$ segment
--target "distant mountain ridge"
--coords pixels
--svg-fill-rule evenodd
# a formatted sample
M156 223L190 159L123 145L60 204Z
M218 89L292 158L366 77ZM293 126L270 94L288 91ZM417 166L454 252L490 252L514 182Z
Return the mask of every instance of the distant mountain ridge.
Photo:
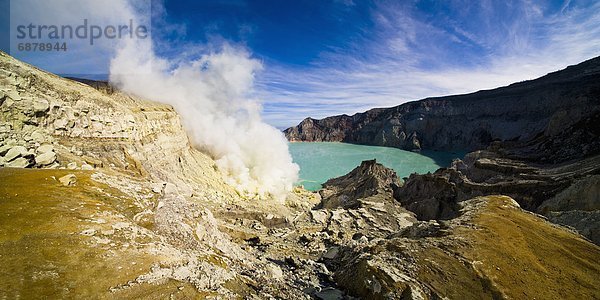
M528 142L543 135L549 137L560 135L563 129L600 113L600 56L546 75L537 79L515 83L508 86L466 94L431 98L406 103L390 108L376 108L350 116L346 115L333 116L322 119L305 118L299 125L283 130L289 141L320 141L343 142L394 147L407 150L473 150L486 148L492 141L511 141Z

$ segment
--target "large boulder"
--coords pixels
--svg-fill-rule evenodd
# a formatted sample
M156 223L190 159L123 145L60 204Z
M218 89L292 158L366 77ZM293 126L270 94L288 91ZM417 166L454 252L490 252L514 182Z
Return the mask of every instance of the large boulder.
M33 110L36 115L42 115L48 112L50 106L47 100L42 99L40 100L34 101L33 106Z
M0 146L0 156L4 156L13 146L14 148L14 145L5 144L5 145Z
M28 159L23 157L19 157L5 164L5 167L18 168L26 168L32 165L32 164L31 160Z
M28 155L28 150L23 146L14 146L8 150L4 157L4 159L8 162L9 162L19 157Z
M36 165L41 166L46 166L51 164L55 162L56 160L56 153L52 151L50 151L41 154L35 157L35 161Z
M68 174L66 175L61 177L57 180L64 186L70 186L74 185L77 181L77 177L73 174Z
M36 153L41 154L49 152L53 152L54 150L54 146L49 144L46 144L42 145L36 149Z

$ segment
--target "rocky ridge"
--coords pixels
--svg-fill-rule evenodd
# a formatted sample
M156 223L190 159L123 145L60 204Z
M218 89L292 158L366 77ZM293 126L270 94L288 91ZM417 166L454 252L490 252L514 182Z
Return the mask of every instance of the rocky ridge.
M493 141L515 141L526 142L542 136L559 140L570 138L564 135L562 130L590 117L600 115L600 56L581 63L536 79L517 83L504 87L462 95L430 98L403 104L389 108L377 108L351 116L345 115L328 117L320 120L307 118L298 125L284 130L289 141L319 141L342 142L393 147L407 150L417 150L421 149L436 150L471 151L485 148ZM583 156L598 153L600 149L596 145L578 154Z

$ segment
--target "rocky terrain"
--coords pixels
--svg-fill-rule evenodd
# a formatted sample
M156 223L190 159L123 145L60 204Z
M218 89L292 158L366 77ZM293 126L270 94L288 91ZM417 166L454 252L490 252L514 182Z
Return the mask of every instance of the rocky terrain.
M389 108L377 108L351 116L345 115L328 117L320 120L308 118L295 127L288 128L284 132L290 141L320 141L343 142L394 147L406 150L416 150L421 149L436 150L471 151L485 148L493 141L529 141L542 135L560 140L565 138L563 130L585 119L600 114L600 56L574 66L549 74L538 79L513 84L505 87L468 94L424 99ZM599 153L597 142L595 148L581 149L581 155Z
M554 224L520 207L542 212L551 220L584 220L579 217L596 208L594 197L597 185L594 157L550 169L518 162L517 151L511 161L493 156L517 147L497 145L496 152L481 152L432 175L412 176L403 183L392 171L374 161L365 161L349 174L328 181L318 194L298 188L283 201L249 199L239 195L223 178L211 157L192 147L177 113L169 106L144 100L99 83L74 81L55 76L0 53L0 263L0 299L38 298L161 299L475 299L488 298L599 299L600 248L571 229ZM495 185L506 186L504 174L509 174L518 180L536 180L547 194L523 196L520 183L501 191L506 196L490 195L484 188ZM572 201L571 194L590 202ZM546 195L552 194L552 200L538 202ZM522 150L535 146L523 143Z
M600 244L600 195L597 178L600 173L600 82L600 56L582 63L531 81L520 82L506 87L464 95L425 99L386 109L375 109L352 116L338 116L317 120L307 118L297 126L284 131L290 141L335 141L395 147L408 150L476 150L447 168L428 175L414 175L407 179L405 188L396 192L396 198L406 207L416 212L419 218L452 218L458 213L457 202L477 196L500 194L512 196L524 209L544 215L551 221L574 228L597 244Z

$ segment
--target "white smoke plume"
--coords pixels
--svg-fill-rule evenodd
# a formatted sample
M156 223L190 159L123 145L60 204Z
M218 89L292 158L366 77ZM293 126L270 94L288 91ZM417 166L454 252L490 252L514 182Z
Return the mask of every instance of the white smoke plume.
M149 41L125 40L111 62L110 73L110 80L124 91L155 101L172 105L182 117L184 125L195 146L205 150L216 160L217 166L231 184L244 194L252 196L283 198L297 180L299 167L293 163L288 147L287 141L279 130L263 122L260 115L261 109L259 102L250 97L253 88L255 72L262 68L261 63L255 59L244 49L226 44L217 50L207 51L198 60L171 60L159 57L153 51Z

